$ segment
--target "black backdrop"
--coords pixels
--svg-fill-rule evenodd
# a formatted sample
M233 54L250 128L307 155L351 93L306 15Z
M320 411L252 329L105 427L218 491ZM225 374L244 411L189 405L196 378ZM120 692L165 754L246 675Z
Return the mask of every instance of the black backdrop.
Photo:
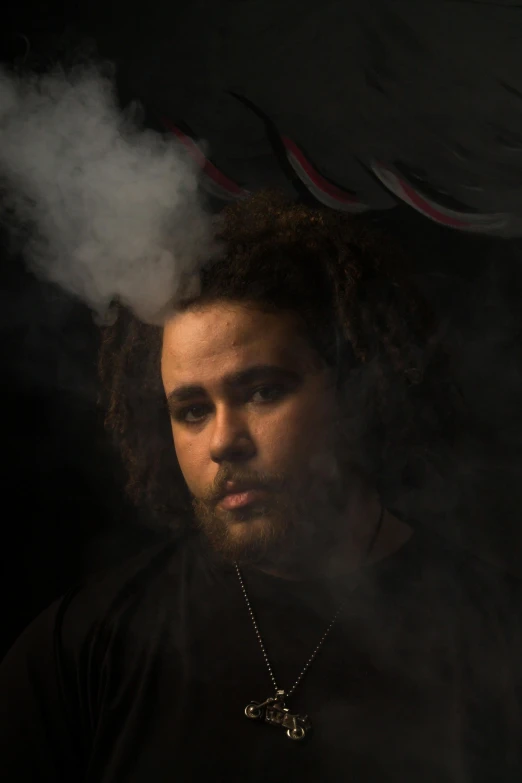
M2 348L2 381L3 444L2 565L5 581L1 648L2 652L35 614L87 572L124 557L154 535L123 498L121 468L104 435L101 414L97 407L96 357L99 335L88 309L53 286L36 280L24 267L22 260L10 255L4 236L1 242L0 344ZM518 411L518 366L513 366L520 348L520 324L517 320L522 284L521 241L472 237L439 227L404 206L384 214L382 220L410 246L418 260L419 279L441 316L452 318L455 337L467 362L462 380L493 439L496 431L501 436L493 447L504 451L498 465L509 457L510 465L518 465L522 428ZM55 57L64 56L87 35L93 37L102 55L124 60L130 33L139 26L140 17L117 3L91 4L84 6L13 3L2 31L2 60L9 63L25 54L33 68L46 68ZM492 484L505 503L496 520L487 519L473 532L478 546L516 571L521 552L518 518L519 476L503 474ZM491 274L500 293L484 311ZM487 335L509 320L499 339L487 340Z

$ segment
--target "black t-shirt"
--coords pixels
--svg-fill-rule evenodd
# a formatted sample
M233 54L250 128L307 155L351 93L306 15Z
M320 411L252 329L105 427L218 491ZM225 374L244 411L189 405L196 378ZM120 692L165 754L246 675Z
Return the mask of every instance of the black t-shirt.
M345 608L290 702L292 710L307 713L314 728L303 742L290 740L282 728L246 718L245 705L273 696L273 688L235 570L210 557L197 538L152 548L126 564L97 577L51 606L28 628L9 653L0 670L1 751L0 780L4 783L27 780L102 783L172 783L198 780L258 783L305 781L368 783L520 783L522 776L521 644L517 585L474 558L454 551L433 535L418 530L396 554L364 570L356 586L315 582L289 582L246 567L244 580L279 687L289 690L320 639L342 597Z

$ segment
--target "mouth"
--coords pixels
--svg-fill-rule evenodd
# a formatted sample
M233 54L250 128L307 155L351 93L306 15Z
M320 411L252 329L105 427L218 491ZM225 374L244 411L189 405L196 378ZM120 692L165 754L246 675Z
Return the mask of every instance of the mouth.
M248 488L228 491L217 504L221 509L231 510L245 507L259 501L266 496L266 491L258 487Z

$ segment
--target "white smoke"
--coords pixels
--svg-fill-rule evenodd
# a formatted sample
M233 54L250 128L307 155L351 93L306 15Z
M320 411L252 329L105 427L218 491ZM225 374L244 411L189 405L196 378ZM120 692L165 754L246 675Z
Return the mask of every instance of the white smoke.
M95 66L83 66L66 72L58 69L44 76L22 77L0 70L0 199L2 219L32 270L85 300L102 319L112 299L117 298L132 308L143 321L158 322L161 312L212 253L212 218L205 210L199 194L197 171L177 141L140 128L136 119L119 111L112 79Z

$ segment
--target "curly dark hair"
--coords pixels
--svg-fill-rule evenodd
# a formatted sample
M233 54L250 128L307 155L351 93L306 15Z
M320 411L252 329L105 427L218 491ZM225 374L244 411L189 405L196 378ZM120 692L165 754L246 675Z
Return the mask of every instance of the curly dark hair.
M223 254L202 269L200 295L177 305L181 307L218 300L245 301L270 310L290 310L300 315L310 340L328 364L337 366L340 391L349 402L345 430L352 449L356 446L359 460L387 501L422 481L428 466L440 472L447 468L454 428L455 396L448 381L447 358L437 340L437 326L431 309L408 280L409 264L402 251L391 238L382 234L373 220L287 202L278 192L264 191L224 209L217 233ZM133 500L171 518L187 511L187 492L176 460L165 397L160 376L162 328L141 323L129 310L119 305L115 323L104 330L99 367L107 399L106 426L115 438L128 473L127 489Z

